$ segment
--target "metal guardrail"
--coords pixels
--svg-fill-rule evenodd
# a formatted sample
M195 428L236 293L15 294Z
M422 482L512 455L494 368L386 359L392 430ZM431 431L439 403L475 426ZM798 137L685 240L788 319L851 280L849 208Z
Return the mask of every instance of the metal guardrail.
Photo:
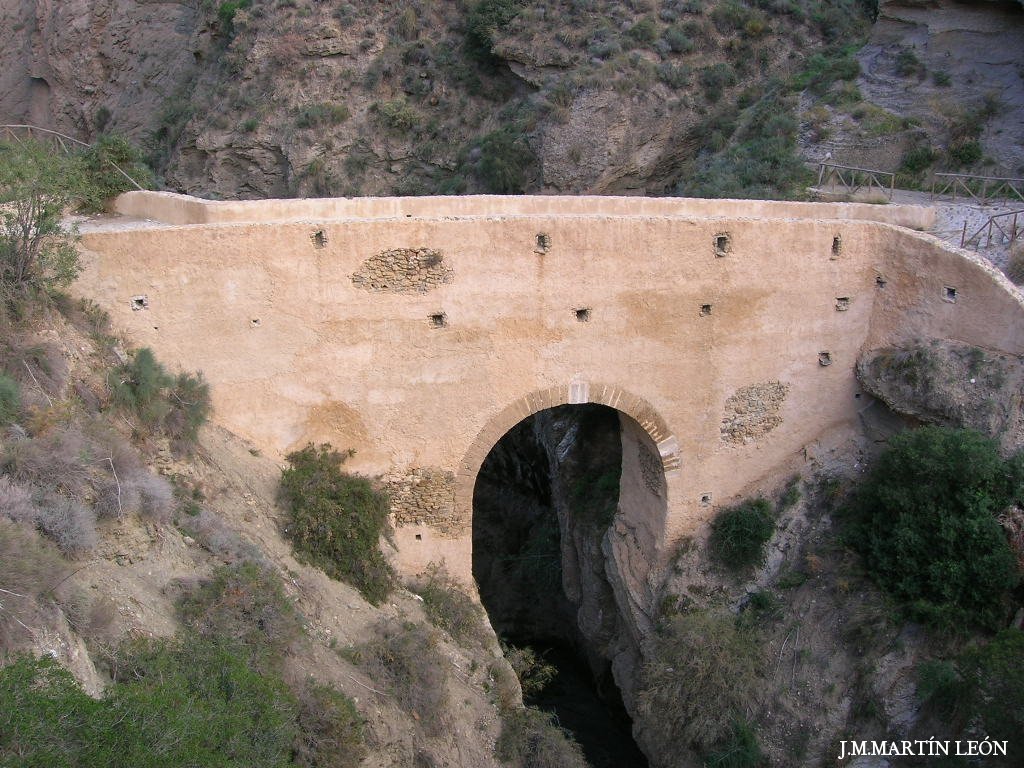
M992 177L969 174L935 173L931 187L931 195L932 199L938 196L951 196L955 201L959 192L962 196L971 198L984 205L988 200L1017 198L1024 203L1024 178Z
M834 187L838 185L848 193L853 194L863 189L868 190L876 189L891 201L895 187L895 173L874 169L870 169L827 163L819 163L818 188L822 187L826 183Z
M70 155L75 151L90 147L91 145L68 135L52 130L26 124L6 124L0 126L0 140L9 140L22 143L26 138L50 142L65 154ZM119 166L111 160L107 159L106 162L138 190L144 189L141 185Z
M965 247L976 241L979 248L993 245L1008 244L1019 238L1024 239L1024 210L1018 210L990 216L986 222L976 231L968 237L967 232L967 221L965 221L961 240L961 247ZM983 235L985 239L985 244L981 245Z

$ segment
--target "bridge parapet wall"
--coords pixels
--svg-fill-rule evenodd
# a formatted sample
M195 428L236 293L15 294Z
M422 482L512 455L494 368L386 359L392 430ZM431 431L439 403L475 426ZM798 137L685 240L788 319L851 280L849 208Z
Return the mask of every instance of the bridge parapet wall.
M856 203L814 203L779 201L593 196L490 196L486 195L433 197L288 199L249 201L209 201L173 192L128 192L115 200L115 211L123 215L177 225L286 222L348 219L523 216L659 216L861 220L882 222L919 230L929 229L936 221L933 207L910 205L879 205Z

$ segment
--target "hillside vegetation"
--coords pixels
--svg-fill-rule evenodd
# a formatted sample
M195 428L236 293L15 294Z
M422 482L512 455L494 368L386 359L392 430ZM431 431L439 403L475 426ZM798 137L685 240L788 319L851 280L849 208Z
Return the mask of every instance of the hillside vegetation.
M544 713L523 709L518 685L475 605L439 566L422 586L422 602L397 583L381 549L388 501L371 481L341 472L342 455L324 448L296 452L286 472L237 439L206 424L212 401L201 373L171 372L147 349L132 349L114 333L100 308L65 294L80 266L75 234L60 225L68 207L86 208L111 193L111 177L92 163L93 154L67 155L28 141L0 145L0 468L0 764L24 766L307 766L466 765L532 768L550 749L573 758L579 749Z

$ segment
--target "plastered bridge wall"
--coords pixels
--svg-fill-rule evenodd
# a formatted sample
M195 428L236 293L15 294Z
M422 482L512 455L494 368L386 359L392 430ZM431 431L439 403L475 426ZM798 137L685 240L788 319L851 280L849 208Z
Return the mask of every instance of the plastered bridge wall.
M276 456L314 440L357 451L348 467L383 479L392 492L399 566L412 571L443 557L454 572L470 577L472 490L481 461L506 430L535 411L564 403L601 402L623 413L623 467L643 482L624 482L613 556L635 577L633 602L644 603L644 583L673 540L693 532L712 512L799 461L814 446L858 425L859 394L852 367L863 350L914 338L945 337L1016 355L1023 351L1021 296L996 272L978 259L909 228L930 226L930 209L890 206L619 198L493 197L279 201L216 203L163 193L129 193L116 203L122 217L93 222L82 231L86 268L77 288L109 311L115 324L170 365L204 372L211 385L217 421Z

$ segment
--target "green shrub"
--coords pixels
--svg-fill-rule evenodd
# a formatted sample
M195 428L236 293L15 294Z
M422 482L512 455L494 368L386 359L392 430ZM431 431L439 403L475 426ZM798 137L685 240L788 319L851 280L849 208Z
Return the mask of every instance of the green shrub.
M219 567L209 580L202 582L178 601L178 611L183 623L202 637L229 641L246 649L254 656L268 655L273 659L279 659L302 632L301 620L291 602L284 593L282 581L276 573L253 561L245 561L239 564Z
M182 373L172 377L157 360L150 348L142 348L136 352L132 360L108 373L108 383L114 404L135 415L144 427L167 435L181 447L189 448L197 437L199 428L205 423L211 408L209 389L201 374Z
M923 77L925 70L924 66L912 49L905 48L899 52L896 58L896 73L901 77L910 77L912 76Z
M495 746L495 755L503 762L515 768L587 768L587 763L579 746L569 733L557 725L549 714L531 707L507 710L503 713L501 731Z
M715 746L707 755L704 762L705 768L756 768L764 763L765 755L761 750L754 730L745 720L737 720L733 724L728 736Z
M795 117L795 98L782 95L775 86L760 99L737 116L726 107L694 131L701 143L714 144L714 133L706 137L708 131L719 130L724 138L735 124L743 125L733 138L733 144L719 154L700 154L683 181L676 187L675 194L701 197L724 198L794 199L802 197L813 176L797 152L797 137L798 123Z
M800 476L796 476L788 482L778 502L779 513L787 511L795 506L799 501L801 497L801 480Z
M398 34L406 41L411 41L417 39L419 35L419 20L415 8L409 6L400 16L397 25Z
M715 6L711 13L712 20L718 30L724 34L736 32L745 28L753 13L752 9L736 0L726 0Z
M853 81L860 75L860 66L855 56L856 46L827 54L815 54L809 57L802 71L793 78L790 85L793 90L802 90L806 89L816 94L824 94L832 84L838 81Z
M157 362L154 354L150 348L142 348L137 352L132 360L114 371L108 376L108 382L115 403L138 416L143 423L153 427L158 426L169 412L170 406L163 394L170 383L170 378L161 364Z
M970 166L976 164L982 159L983 153L980 142L973 140L952 145L948 150L948 154L951 160L957 167Z
M382 102L378 102L373 105L373 110L385 127L391 130L401 133L407 133L417 128L423 119L420 113L401 99Z
M676 89L684 88L690 84L691 80L692 71L690 67L685 65L678 65L668 62L664 62L658 66L658 76L661 81L671 88Z
M47 603L46 595L69 574L70 568L53 543L42 538L25 518L34 513L31 497L24 489L14 486L5 478L0 478L0 564L0 593L10 597L12 593L25 596L14 606L7 600L5 609L0 610L0 659L4 658L10 649L20 646L30 635L23 625L31 620L31 604ZM22 521L14 522L6 517ZM4 738L0 732L0 744Z
M282 472L281 497L289 512L286 532L298 554L333 578L351 582L372 603L377 604L387 596L393 584L393 574L378 546L386 527L389 508L386 497L372 487L368 480L341 472L341 465L347 456L326 445L310 446L286 456L289 467Z
M681 28L673 26L668 28L664 33L663 38L670 50L674 53L684 54L692 51L694 47L694 43L685 33Z
M895 436L844 509L850 522L846 537L863 555L869 574L879 585L900 600L911 617L936 625L951 626L966 623L995 628L1004 621L1004 596L1018 581L1015 559L996 516L1020 496L1024 472L1024 464L1019 457L1007 462L1002 459L994 442L973 431L934 427L925 427Z
M627 34L638 43L645 45L649 45L657 39L658 33L658 28L657 24L653 18L647 16L638 21L628 30Z
M65 210L75 199L84 177L78 159L60 154L38 141L27 140L12 142L0 142L0 310L12 310L18 315L28 299L67 286L78 274L79 264L74 235L65 230L61 222Z
M933 164L937 158L937 154L931 146L920 146L908 150L903 156L899 170L902 173L915 176L921 174Z
M1024 285L1024 240L1020 239L1011 244L1007 265L1004 271L1008 278L1018 286Z
M657 754L680 754L693 746L706 751L729 736L736 721L742 718L757 689L757 670L761 662L757 638L748 630L739 626L732 614L709 613L679 614L666 621L650 639L645 649L638 694L638 709L644 727Z
M962 721L968 692L968 685L952 662L939 660L926 660L917 666L917 694L920 700L941 717L949 721Z
M932 80L934 84L939 87L947 87L951 86L952 82L951 76L947 72L941 71L934 71L932 74Z
M714 102L720 99L724 88L731 87L737 83L736 71L728 63L720 62L704 68L699 71L698 78L708 100Z
M558 671L555 666L546 662L543 655L539 655L529 646L520 647L503 643L502 649L506 659L518 678L524 698L528 699L542 692L557 675Z
M763 562L765 545L774 532L775 524L771 503L762 498L746 501L736 506L728 508L719 513L712 523L709 541L709 553L716 562L733 571L742 570Z
M485 135L479 142L480 156L476 174L487 192L498 194L514 194L523 192L530 174L536 165L537 160L524 135L518 133L511 127L505 127Z
M0 669L0 762L6 765L47 766L98 765L83 759L88 738L104 729L97 724L104 705L85 694L71 674L56 661L46 656L38 660L25 655L16 657L13 662Z
M314 685L299 695L298 723L299 731L294 752L295 763L306 768L350 768L359 764L367 755L363 719L359 714L352 699L337 690L326 686Z
M233 36L235 31L234 26L234 22L237 11L249 8L252 4L252 0L226 0L220 3L217 10L217 18L220 30L225 36L229 38Z
M448 633L457 642L464 643L470 641L479 644L484 636L483 614L481 608L449 574L438 564L430 564L424 576L411 584L411 590L423 599L424 610L429 620L437 627Z
M19 416L21 405L20 388L18 382L4 374L0 373L0 426L6 425L17 420Z
M469 52L480 60L489 63L494 63L493 48L495 35L508 26L523 6L522 0L480 0L470 10L466 24L466 41Z
M348 119L350 115L348 107L344 104L335 102L318 102L303 106L299 109L296 119L296 127L303 129L336 125Z
M969 730L982 732L994 741L1012 741L1024 731L1024 633L1014 629L1004 629L988 643L973 645L951 661L929 660L918 665L918 695L924 705L949 728L953 736Z
M124 765L216 765L227 759L238 765L277 766L287 764L296 736L296 702L278 675L253 669L244 650L222 641L206 641L187 638L152 641L125 647L115 668L115 687L105 695L113 714L133 713L136 724L127 726L131 735L124 757Z
M196 441L200 427L206 422L212 408L210 399L209 388L200 371L194 374L181 372L171 380L166 395L170 408L163 421L162 430L172 439L181 444L190 445Z
M620 493L620 483L621 469L617 466L612 468L597 472L591 471L586 473L576 481L572 489L571 510L576 520L596 527L602 530L611 523L617 510Z

